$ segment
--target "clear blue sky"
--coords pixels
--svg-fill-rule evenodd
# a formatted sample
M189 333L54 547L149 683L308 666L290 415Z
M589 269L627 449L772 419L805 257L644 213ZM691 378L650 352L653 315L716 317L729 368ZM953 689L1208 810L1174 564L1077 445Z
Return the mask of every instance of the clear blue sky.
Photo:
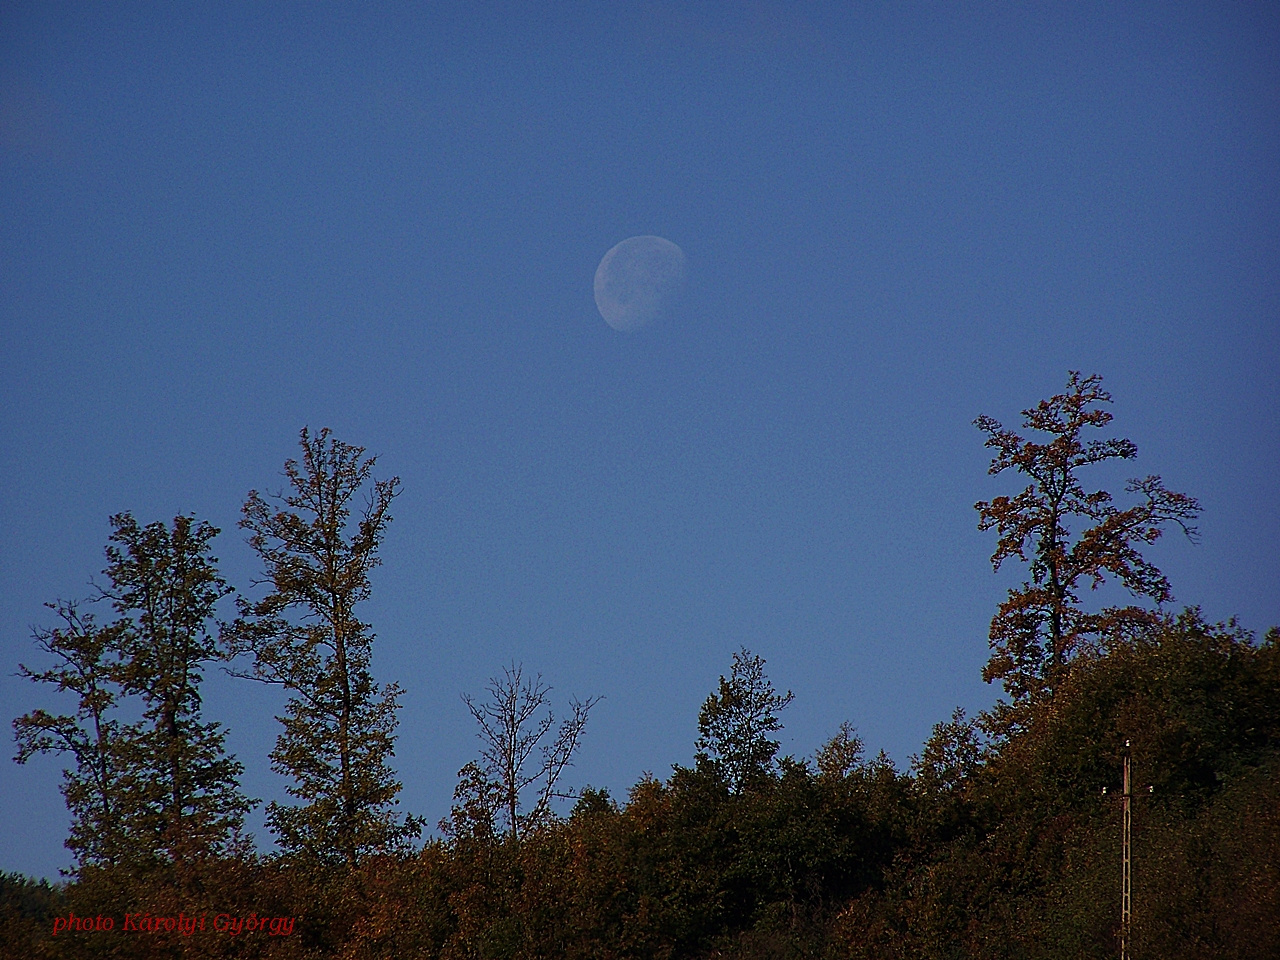
M50 600L90 595L112 512L131 510L143 523L189 511L224 528L217 550L228 578L247 590L257 568L235 525L247 490L274 487L304 424L366 447L404 483L367 614L378 632L375 672L406 687L398 754L405 807L436 821L447 812L456 772L478 749L461 697L513 659L544 675L558 697L602 695L572 779L623 794L644 773L691 761L698 708L741 644L764 656L776 685L793 690L783 750L808 755L845 720L904 766L939 719L993 702L981 678L988 620L1016 572L993 576L972 503L1014 489L1013 477L990 478L975 415L1004 419L1062 388L1070 368L1102 374L1115 397L1116 432L1139 444L1138 462L1097 482L1155 472L1205 505L1199 546L1171 536L1150 553L1172 578L1177 599L1259 631L1280 620L1280 16L1275 4L556 3L552 4L9 4L0 17L0 720L59 701L13 675ZM594 268L609 247L637 233L670 238L689 258L688 292L678 317L629 335L607 327L591 299ZM0 868L49 876L68 863L57 759L13 765L11 740L0 768ZM284 796L267 763L279 702L269 690L216 677L207 684L207 712L226 721L255 796Z

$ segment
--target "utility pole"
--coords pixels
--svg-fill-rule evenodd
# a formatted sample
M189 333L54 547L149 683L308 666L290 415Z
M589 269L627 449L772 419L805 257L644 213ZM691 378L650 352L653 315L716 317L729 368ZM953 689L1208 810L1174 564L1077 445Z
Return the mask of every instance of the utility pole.
M1122 844L1122 900L1120 942L1120 960L1129 960L1129 947L1131 920L1131 772L1130 741L1126 739L1123 753L1122 780L1123 837Z

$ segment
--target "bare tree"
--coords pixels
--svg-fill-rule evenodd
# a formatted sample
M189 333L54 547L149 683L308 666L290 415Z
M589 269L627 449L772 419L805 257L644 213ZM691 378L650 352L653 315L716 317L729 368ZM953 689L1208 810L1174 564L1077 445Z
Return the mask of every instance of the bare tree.
M579 746L589 712L601 697L570 701L570 715L562 721L551 739L555 718L549 706L550 687L544 683L540 674L526 679L522 665L512 663L500 677L491 678L487 690L490 700L479 704L469 694L462 697L480 728L481 764L468 764L459 776L483 774L486 789L479 792L493 796L494 813L500 813L507 836L515 840L552 817L551 803L556 798L576 799L577 793L560 789L559 782Z

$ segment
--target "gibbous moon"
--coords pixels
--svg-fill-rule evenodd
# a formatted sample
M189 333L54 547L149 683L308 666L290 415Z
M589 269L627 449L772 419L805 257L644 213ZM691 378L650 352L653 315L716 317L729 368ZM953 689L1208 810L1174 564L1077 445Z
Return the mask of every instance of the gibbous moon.
M605 254L596 271L594 281L594 298L602 318L617 331L633 331L668 315L678 299L683 287L686 260L683 251L675 244L658 236L635 236L620 242Z

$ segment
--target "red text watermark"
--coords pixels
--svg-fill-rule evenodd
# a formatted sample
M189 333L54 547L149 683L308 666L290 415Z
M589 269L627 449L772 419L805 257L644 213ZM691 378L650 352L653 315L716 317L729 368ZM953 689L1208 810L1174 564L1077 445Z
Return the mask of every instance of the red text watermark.
M290 936L294 931L295 917L260 915L255 911L244 915L221 913L210 916L206 914L190 915L181 912L177 915L156 915L146 912L124 914L123 921L119 926L113 916L78 916L73 913L53 918L53 936L68 932L103 932L119 930L139 934L153 934L174 933L187 937L206 931L231 936L254 934L273 936Z

